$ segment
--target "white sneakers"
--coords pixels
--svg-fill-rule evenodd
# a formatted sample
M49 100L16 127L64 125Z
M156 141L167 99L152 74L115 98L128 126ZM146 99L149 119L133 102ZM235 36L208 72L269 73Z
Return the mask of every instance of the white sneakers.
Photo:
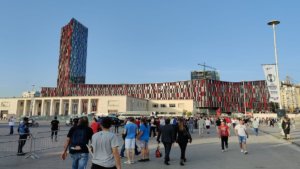
M241 153L248 154L248 153L245 149L245 152L242 148L241 151Z

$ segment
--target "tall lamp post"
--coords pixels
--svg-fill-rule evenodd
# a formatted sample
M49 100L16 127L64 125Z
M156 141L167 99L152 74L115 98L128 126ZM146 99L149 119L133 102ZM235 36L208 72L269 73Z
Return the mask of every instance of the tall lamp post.
M279 77L278 62L277 46L276 45L276 35L275 26L279 24L280 22L281 21L274 20L267 23L270 26L272 26L274 39L274 43L275 57L276 75L278 79L278 83L277 85L279 94L278 92L279 105L279 108L282 109L281 98L280 80Z

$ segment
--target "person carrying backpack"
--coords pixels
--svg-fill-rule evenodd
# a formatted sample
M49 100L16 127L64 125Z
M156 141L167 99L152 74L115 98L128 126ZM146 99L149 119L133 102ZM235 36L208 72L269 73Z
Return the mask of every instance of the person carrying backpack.
M29 119L26 117L24 117L23 120L22 124L21 122L18 128L19 138L18 147L18 151L17 155L20 156L25 155L24 151L23 153L23 148L26 142L27 138L30 134L30 129L29 131L28 123Z
M73 160L72 165L72 169L84 169L86 168L89 156L89 151L87 145L91 139L93 134L93 131L89 126L88 118L85 116L79 119L79 123L78 126L72 127L69 131L68 135L64 145L64 150L60 157L64 160L65 160L67 156L67 151L69 148L69 152L72 159Z

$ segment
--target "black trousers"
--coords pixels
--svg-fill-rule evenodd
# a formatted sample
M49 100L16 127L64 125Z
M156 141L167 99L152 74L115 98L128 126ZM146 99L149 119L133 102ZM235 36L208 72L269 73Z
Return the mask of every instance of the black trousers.
M108 167L110 168L105 167L92 163L91 169L118 169L115 167Z
M187 146L187 142L182 142L184 143L178 143L181 151L181 155L180 159L184 160L185 158L186 160L185 154Z
M23 153L23 148L26 142L27 136L28 135L21 135L19 136L18 149L18 153Z
M227 149L228 147L228 136L221 136L221 145L223 151L224 149L224 145Z
M287 135L291 134L290 133L290 129L284 129L285 138L287 138Z
M153 135L155 138L156 134L156 129L155 131L156 127L151 127L150 130L150 138L153 132Z
M163 145L164 143L165 153L165 160L166 162L170 161L170 157L169 157L172 145L172 143L168 143L164 142Z
M51 138L52 140L54 135L55 135L55 139L57 139L57 132L59 131L55 130L51 130Z
M14 126L10 126L10 134L11 136L14 132L14 128L13 130Z

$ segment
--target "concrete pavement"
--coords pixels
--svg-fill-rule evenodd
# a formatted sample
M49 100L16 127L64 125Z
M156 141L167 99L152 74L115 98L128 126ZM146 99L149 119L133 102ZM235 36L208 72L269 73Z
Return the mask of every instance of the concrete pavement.
M291 139L287 141L289 142L296 145L300 146L300 122L298 121L296 121L295 129L294 126L291 126L291 132L290 130ZM266 126L262 126L261 125L260 130L263 132L271 135L279 139L283 139L283 136L281 134L281 128L280 130L277 124L273 127Z
M253 169L257 168L286 169L296 169L300 167L300 163L299 158L300 148L284 140L277 139L267 134L261 132L259 136L254 136L250 130L251 135L248 140L248 148L249 154L245 155L240 152L236 135L229 138L229 151L222 153L220 146L220 140L216 137L215 130L210 135L206 134L200 138L195 132L193 135L193 143L188 145L187 152L187 162L185 166L180 166L179 163L180 151L177 145L175 143L171 152L171 159L170 166L165 166L163 163L163 158L155 158L154 152L157 144L156 143L155 138L152 138L150 146L151 150L150 154L151 160L150 162L137 163L130 165L122 164L123 169L154 169L152 168L161 169L168 168L177 169L181 168L192 169L196 168L207 169L216 169L220 168L225 169ZM37 168L52 169L62 169L71 168L71 160L69 157L66 161L62 161L59 156L62 149L61 147L45 151L37 152L41 159L24 159L24 157L17 157L15 156L7 158L0 158L0 169L6 169L30 168L33 169ZM162 153L164 154L163 148L161 148ZM122 158L122 162L126 161Z

